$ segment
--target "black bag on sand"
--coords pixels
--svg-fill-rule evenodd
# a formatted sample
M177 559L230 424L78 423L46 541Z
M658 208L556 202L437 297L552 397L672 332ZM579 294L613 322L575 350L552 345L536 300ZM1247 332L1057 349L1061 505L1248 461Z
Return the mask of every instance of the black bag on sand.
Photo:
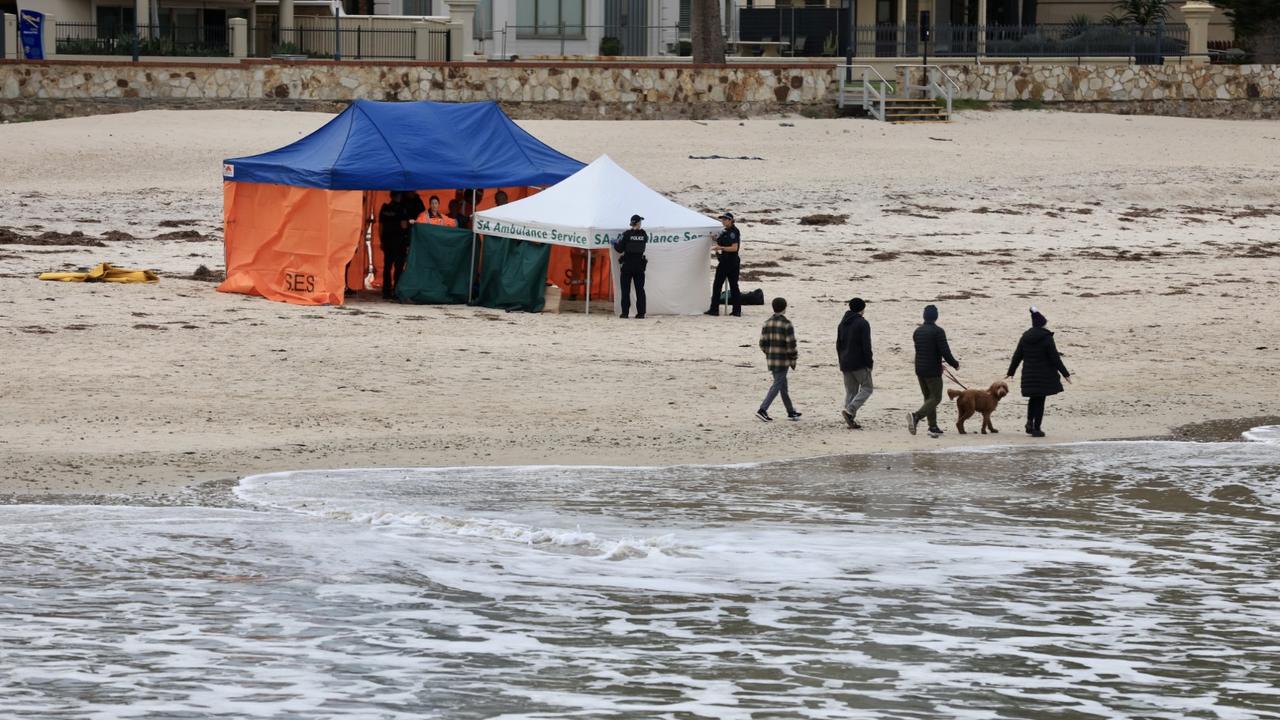
M762 289L756 289L749 291L740 291L740 296L741 304L745 306L758 305L765 305L764 293ZM724 290L721 296L721 304L725 304L730 302L730 290Z

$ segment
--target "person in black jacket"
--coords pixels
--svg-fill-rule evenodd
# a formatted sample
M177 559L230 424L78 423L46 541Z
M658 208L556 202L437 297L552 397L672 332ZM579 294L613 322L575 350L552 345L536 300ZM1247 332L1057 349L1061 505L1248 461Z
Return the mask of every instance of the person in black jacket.
M836 344L840 369L842 373L846 392L842 415L848 427L857 431L862 427L856 420L857 412L866 402L873 392L872 373L873 359L870 324L862 317L867 303L862 298L853 298L848 303L849 309L839 324Z
M713 285L710 309L703 314L718 316L722 290L726 281L728 282L733 317L741 317L741 296L738 285L740 272L740 250L741 238L739 229L736 227L734 215L729 211L719 216L724 229L721 233L712 237L715 246L713 250L718 259Z
M636 299L636 319L644 319L646 311L645 272L648 260L644 257L649 235L640 227L644 218L634 213L630 218L630 227L620 235L614 244L614 248L619 254L619 271L621 291L621 318L629 318L631 303L631 288L634 283Z
M387 299L395 299L395 287L399 282L404 271L410 240L410 224L414 217L411 213L413 206L407 196L411 194L392 190L390 200L381 206L378 217L379 229L379 241L384 260L382 279L382 298Z
M915 368L924 401L919 410L909 413L908 430L912 435L916 434L917 425L921 419L928 419L928 432L933 437L939 437L943 432L937 425L936 410L942 398L942 365L944 361L955 369L959 370L959 362L952 356L944 330L935 324L939 314L935 305L927 305L923 313L923 323L914 331L913 338L915 350Z
M1041 430L1046 397L1064 391L1059 377L1070 383L1070 374L1062 361L1054 340L1054 333L1047 329L1047 319L1034 306L1030 308L1032 325L1021 337L1013 356L1006 377L1011 381L1022 363L1021 393L1028 398L1028 409L1026 432L1033 437L1045 437L1045 433Z

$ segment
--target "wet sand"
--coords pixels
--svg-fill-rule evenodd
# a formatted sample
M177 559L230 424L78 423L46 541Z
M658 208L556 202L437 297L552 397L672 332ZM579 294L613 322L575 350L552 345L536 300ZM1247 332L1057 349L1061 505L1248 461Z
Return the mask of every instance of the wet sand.
M868 121L768 120L701 122L525 122L539 138L585 161L605 151L643 180L692 208L739 213L744 235L744 286L790 299L802 356L791 386L804 420L763 425L751 417L768 383L756 340L767 311L756 306L743 319L694 317L625 322L605 316L511 314L475 308L400 306L359 297L343 308L303 308L214 292L210 281L190 279L200 266L220 271L220 159L277 147L322 124L322 115L220 111L144 113L0 127L11 170L0 181L0 334L6 354L0 382L0 498L128 496L137 502L182 503L248 474L287 469L537 463L612 464L728 463L838 454L1027 442L1016 390L994 416L1001 435L956 435L953 405L943 403L941 441L907 435L902 418L920 402L911 367L910 336L924 304L937 303L967 384L984 386L1001 376L1033 302L1046 313L1077 382L1048 402L1048 441L1171 436L1172 429L1215 420L1273 415L1280 402L1274 358L1280 322L1268 308L1280 279L1280 204L1275 200L1280 124L1020 112L962 114L948 127L894 127ZM844 300L865 297L876 344L876 392L860 419L868 429L852 434L838 417L842 390L832 345ZM159 269L164 279L156 287L38 283L39 271L83 268L101 261ZM1182 431L1197 439L1225 439L1244 427L1225 422ZM696 160L713 154L764 160Z

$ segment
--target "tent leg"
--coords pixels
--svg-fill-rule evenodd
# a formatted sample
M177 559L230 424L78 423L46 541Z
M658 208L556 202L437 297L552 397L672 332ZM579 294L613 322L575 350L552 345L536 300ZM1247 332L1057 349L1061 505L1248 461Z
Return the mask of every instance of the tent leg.
M473 304L473 297L476 280L476 256L477 240L475 230L474 216L476 212L475 195L475 190L471 188L471 210L472 214L471 227L471 259L469 268L468 285L468 305Z
M592 253L590 247L587 250L586 275L585 315L589 315L590 305L591 284L592 278L591 267Z

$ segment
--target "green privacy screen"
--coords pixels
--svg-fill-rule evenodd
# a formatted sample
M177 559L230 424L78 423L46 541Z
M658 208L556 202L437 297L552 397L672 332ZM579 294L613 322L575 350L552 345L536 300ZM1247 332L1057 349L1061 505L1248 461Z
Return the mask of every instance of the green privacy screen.
M472 250L472 232L468 230L418 223L413 228L410 251L403 276L397 284L396 293L401 300L419 304L465 304L468 299Z
M480 276L478 304L484 307L525 310L531 312L539 312L543 309L550 251L550 245L499 237L485 237L483 245L483 259Z

